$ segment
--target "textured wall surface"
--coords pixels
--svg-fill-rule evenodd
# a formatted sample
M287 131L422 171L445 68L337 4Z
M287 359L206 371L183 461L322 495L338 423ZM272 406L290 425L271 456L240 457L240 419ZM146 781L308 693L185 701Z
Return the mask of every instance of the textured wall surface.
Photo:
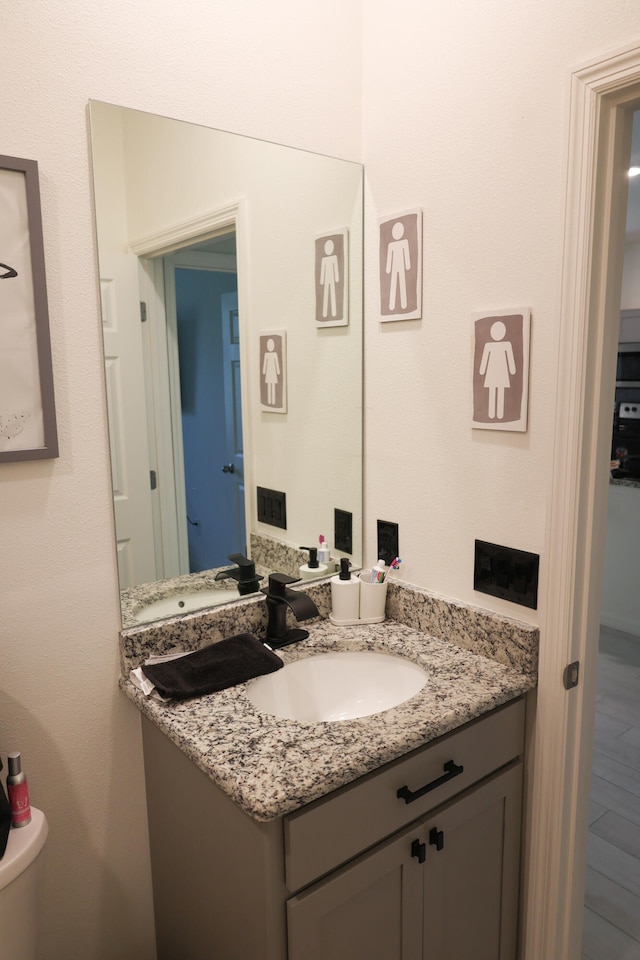
M86 109L91 97L358 160L367 166L365 560L375 558L375 518L399 522L403 579L446 596L478 603L472 588L473 540L477 537L543 553L553 442L570 75L582 63L640 37L636 0L522 0L359 2L186 0L179 6L89 0L19 0L3 13L0 49L2 153L39 160L61 457L54 462L3 464L0 470L0 563L1 617L0 750L22 749L34 799L51 820L43 925L47 960L152 960L154 949L138 716L116 689L119 612L112 524ZM470 430L470 311L521 305L533 309L529 432L506 434ZM424 210L423 320L380 325L377 319L376 218L419 206ZM514 616L513 606L495 599L491 607Z
M43 918L43 956L50 960L150 960L155 956L139 716L117 690L119 609L112 522L95 243L93 233L87 102L95 98L358 160L360 156L360 4L272 2L213 3L194 0L160 9L155 3L33 0L5 11L0 39L1 153L39 161L60 451L59 460L0 465L0 651L0 753L21 749L34 803L45 811L50 824Z

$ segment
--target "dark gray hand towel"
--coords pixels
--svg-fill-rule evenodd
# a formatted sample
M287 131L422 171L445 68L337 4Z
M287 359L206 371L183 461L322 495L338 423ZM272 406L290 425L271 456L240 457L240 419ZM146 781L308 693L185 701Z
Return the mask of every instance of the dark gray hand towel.
M175 699L184 699L203 695L230 687L256 677L276 671L284 665L282 660L253 635L246 633L227 638L180 658L162 663L143 665L142 670L163 697Z

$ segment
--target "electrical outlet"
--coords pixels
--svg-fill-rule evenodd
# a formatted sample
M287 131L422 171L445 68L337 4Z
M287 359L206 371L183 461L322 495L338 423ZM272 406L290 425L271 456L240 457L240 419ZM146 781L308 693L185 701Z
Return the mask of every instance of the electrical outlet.
M474 589L537 610L537 602L539 567L539 555L483 541L475 540L474 572Z
M352 513L336 508L334 511L334 537L333 541L335 549L348 554L353 553L352 522Z
M268 488L257 487L257 520L286 530L286 495L284 492L267 489Z
M392 522L377 520L377 552L376 559L384 559L386 564L391 563L395 558L399 556L399 543L398 524Z

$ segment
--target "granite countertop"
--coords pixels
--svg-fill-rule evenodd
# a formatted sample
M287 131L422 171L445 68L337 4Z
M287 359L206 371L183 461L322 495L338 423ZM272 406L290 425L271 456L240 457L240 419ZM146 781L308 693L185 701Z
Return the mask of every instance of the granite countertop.
M233 564L228 564L224 567L219 567L193 574L186 574L173 578L143 584L121 590L120 595L122 623L123 629L137 627L146 622L152 622L156 619L166 619L170 614L159 614L154 618L153 614L141 615L143 608L157 601L175 597L177 601L186 591L189 595L203 593L202 607L213 606L210 597L212 591L217 591L222 598L230 590L237 591L237 582L230 578L216 580L217 575L224 570L232 568ZM271 570L256 563L256 574L266 582ZM192 605L191 610L195 611L198 607ZM176 609L174 616L180 612Z
M424 668L429 677L421 692L399 706L369 717L335 722L301 722L280 719L257 711L247 697L247 683L211 695L186 701L165 703L144 696L124 675L120 682L123 693L205 773L255 820L268 821L290 812L350 782L532 689L535 685L535 652L529 661L500 662L492 656L490 637L481 654L430 635L412 624L390 620L370 626L340 627L323 618L304 624L310 634L308 639L278 651L285 663L298 658L336 650L374 650L406 657ZM446 603L418 595L420 617L428 607L430 618ZM473 615L478 623L477 633L486 632L482 615ZM527 627L520 634L528 639ZM530 633L537 642L537 630ZM398 608L405 602L396 598Z
M640 489L640 478L624 477L610 477L610 484L616 486L621 486Z

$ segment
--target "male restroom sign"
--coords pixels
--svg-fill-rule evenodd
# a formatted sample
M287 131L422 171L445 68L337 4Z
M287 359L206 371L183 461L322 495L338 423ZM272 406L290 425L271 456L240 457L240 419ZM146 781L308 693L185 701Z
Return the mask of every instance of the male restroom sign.
M422 259L422 211L417 208L379 221L380 320L385 321L417 319L421 318Z
M315 290L316 308L315 318L317 327L342 326L348 325L348 230L344 228L333 233L321 235L315 239Z
M529 358L530 308L475 313L473 320L473 428L525 432L527 427L528 378Z

